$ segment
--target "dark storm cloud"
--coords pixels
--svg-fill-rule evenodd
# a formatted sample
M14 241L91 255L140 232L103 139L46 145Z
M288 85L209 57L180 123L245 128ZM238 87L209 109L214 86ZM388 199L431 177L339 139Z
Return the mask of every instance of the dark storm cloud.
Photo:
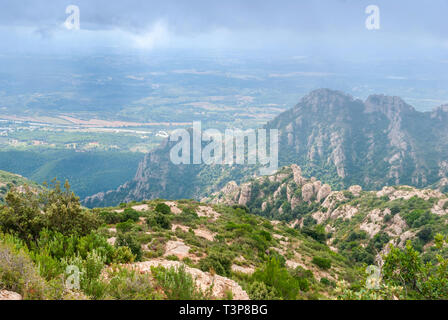
M43 50L39 40L58 39L46 45L65 46L71 42L79 47L100 43L111 46L137 46L150 49L159 46L195 47L200 46L235 48L247 47L265 49L307 49L300 54L311 55L319 54L343 57L359 57L385 55L395 55L400 57L410 52L422 55L434 54L441 55L448 46L446 19L448 12L448 0L417 1L393 0L208 0L166 0L160 1L132 0L1 0L0 6L0 36L3 41L0 46L13 48L21 46ZM81 16L81 29L94 32L61 36L63 22L67 17L65 10L67 5L79 5ZM381 11L381 29L372 33L365 28L366 7L371 4L378 5Z
M319 31L328 29L347 30L361 26L365 19L364 8L370 4L380 5L385 22L393 30L406 29L411 30L427 30L437 33L446 32L445 17L448 12L447 0L418 1L390 0L367 1L361 0L221 0L166 0L162 1L134 0L74 0L70 1L40 0L2 0L0 6L0 25L31 26L38 28L49 28L65 20L65 9L68 4L80 6L83 24L86 28L95 29L120 28L137 32L148 27L157 20L164 19L176 33L200 32L214 28L226 28L232 30L277 28L281 29Z

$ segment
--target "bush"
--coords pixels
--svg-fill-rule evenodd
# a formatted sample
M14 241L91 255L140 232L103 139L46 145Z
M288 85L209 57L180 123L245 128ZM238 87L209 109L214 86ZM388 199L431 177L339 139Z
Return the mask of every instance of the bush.
M137 261L140 261L142 257L142 250L141 245L137 238L137 235L133 233L119 233L116 241L116 245L117 247L124 246L129 248Z
M40 232L44 227L46 223L44 215L41 214L40 210L38 197L28 188L26 188L26 192L22 194L14 190L10 191L5 198L7 207L3 209L0 209L0 227L2 232L9 233L14 233L21 239L29 243L37 239Z
M417 235L419 239L421 239L425 244L432 240L433 236L433 231L431 227L427 226L425 226Z
M255 281L248 286L247 291L248 294L251 300L274 300L278 299L278 295L275 290L275 288L269 287L267 287L265 283L257 281Z
M390 241L390 237L387 233L383 232L379 232L371 239L369 244L369 248L372 248L379 252L380 251L383 249L386 244Z
M156 205L155 210L157 212L163 214L170 214L171 212L171 208L167 205L164 203L160 203Z
M312 258L312 263L316 265L320 268L326 270L331 268L331 260L327 258L316 256Z
M160 228L168 230L171 229L171 222L169 218L165 215L160 213L156 213L156 214L147 219L147 223L150 227L155 228L159 227Z
M162 288L168 300L202 300L208 298L197 286L192 276L188 273L186 271L184 266L177 268L171 267L170 269L166 269L162 267L152 268L152 273L157 282Z
M106 289L106 297L118 300L153 300L163 298L155 290L152 284L151 277L150 275L137 273L136 271L135 271L122 268L110 273L108 277L110 279Z
M330 286L335 287L336 284L332 281L324 277L320 279L320 283L324 285L325 286Z
M401 209L400 208L398 205L395 205L390 208L392 216L393 215L395 215L399 213Z
M128 220L128 221L117 224L116 227L117 230L123 232L123 233L130 232L133 228L135 224L133 220Z
M61 188L59 182L53 182L49 188L39 194L41 204L42 204L47 227L51 230L59 232L65 235L77 234L80 235L86 235L99 227L100 223L98 217L87 210L84 210L81 205L79 200L70 189L70 185L67 181L64 185L64 189Z
M106 258L97 251L93 250L88 252L87 256L84 260L81 256L74 256L63 260L64 266L65 264L64 270L69 266L75 266L79 269L80 281L80 286L81 290L89 296L95 299L101 299L105 296L106 284L101 281L100 278L101 273L105 265Z
M231 273L232 260L228 256L221 253L212 253L205 258L200 260L199 265L200 269L205 272L209 272L212 270L218 274L222 276L229 276Z
M325 244L326 242L326 235L324 227L321 225L317 225L313 227L303 227L301 230L302 233L309 236L315 240L321 243Z
M113 258L113 262L116 263L120 264L133 263L136 258L136 257L132 252L130 248L125 246L121 246L123 247L119 247L114 251Z
M261 269L256 270L252 276L252 280L255 282L261 282L265 284L270 290L269 292L275 293L279 299L280 298L289 300L296 299L299 292L300 287L298 281L292 276L290 274L286 268L282 266L278 260L274 258L270 258Z
M0 289L4 289L21 294L24 299L45 299L46 282L39 274L37 269L30 258L24 250L18 249L13 246L8 244L0 243Z
M121 216L121 220L122 222L126 221L131 220L135 222L139 221L140 214L139 213L139 212L131 208L126 208L122 214Z
M103 211L99 213L99 215L100 219L104 221L107 224L116 224L120 222L122 222L122 217L120 213L114 212Z

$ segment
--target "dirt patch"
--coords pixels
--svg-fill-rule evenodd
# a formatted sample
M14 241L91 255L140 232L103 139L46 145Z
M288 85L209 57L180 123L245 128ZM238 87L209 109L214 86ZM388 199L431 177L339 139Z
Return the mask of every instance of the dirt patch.
M147 204L143 204L141 205L137 205L132 207L132 209L133 209L140 212L144 211L148 211L149 210L149 206Z
M214 221L216 221L221 215L214 210L213 208L206 206L200 206L197 212L198 216L201 217L208 217L212 219Z
M292 269L295 269L300 266L301 267L305 269L307 269L307 266L306 268L305 264L295 261L291 260L287 260L286 262L286 266Z
M214 237L216 236L216 233L212 233L211 231L204 229L195 229L194 232L196 236L204 238L210 241L214 241Z
M172 213L176 215L181 214L182 212L182 210L178 208L177 204L176 203L171 201L168 201L164 203L170 207Z
M178 228L185 232L188 232L189 230L189 228L185 226L176 224L173 224L171 229L174 233Z
M165 252L164 256L168 256L173 255L177 257L181 260L189 256L189 252L190 248L189 246L185 245L183 241L168 241L165 247Z
M254 273L255 272L255 268L253 267L246 267L240 266L233 264L231 268L233 272L239 272L245 274L249 274L249 275Z

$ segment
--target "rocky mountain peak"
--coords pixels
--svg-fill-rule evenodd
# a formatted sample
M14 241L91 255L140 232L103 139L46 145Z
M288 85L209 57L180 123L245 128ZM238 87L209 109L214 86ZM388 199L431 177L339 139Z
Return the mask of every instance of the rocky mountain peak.
M341 108L354 101L353 97L349 95L339 91L327 89L317 89L302 98L301 102L295 108L305 108L310 109L314 112L324 112L326 109Z
M404 100L399 97L393 96L388 96L380 94L370 95L365 102L366 112L381 112L389 117L395 115L406 112L415 112L415 109L404 101Z

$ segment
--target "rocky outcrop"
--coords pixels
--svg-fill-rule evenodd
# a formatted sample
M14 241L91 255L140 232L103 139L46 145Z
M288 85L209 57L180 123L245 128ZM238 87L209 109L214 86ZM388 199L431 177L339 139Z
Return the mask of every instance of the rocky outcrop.
M313 197L315 193L314 192L314 188L312 183L306 183L302 188L302 197L303 201L308 202L310 202Z
M348 190L350 192L356 197L359 197L362 191L362 187L358 185L352 185L354 186L350 186Z
M0 290L0 300L21 300L23 299L21 295L15 292L4 290Z
M377 192L377 196L380 197L387 196L391 200L401 199L408 200L413 197L417 197L424 200L428 200L432 198L440 198L444 197L443 193L437 190L425 189L417 189L413 187L407 186L400 186L398 187L385 187L380 191Z
M331 192L331 188L328 184L324 184L320 189L318 193L317 194L317 201L320 202L325 199L329 196Z
M251 185L250 183L246 183L241 186L241 190L240 195L238 202L239 205L246 205L250 199L251 195Z

